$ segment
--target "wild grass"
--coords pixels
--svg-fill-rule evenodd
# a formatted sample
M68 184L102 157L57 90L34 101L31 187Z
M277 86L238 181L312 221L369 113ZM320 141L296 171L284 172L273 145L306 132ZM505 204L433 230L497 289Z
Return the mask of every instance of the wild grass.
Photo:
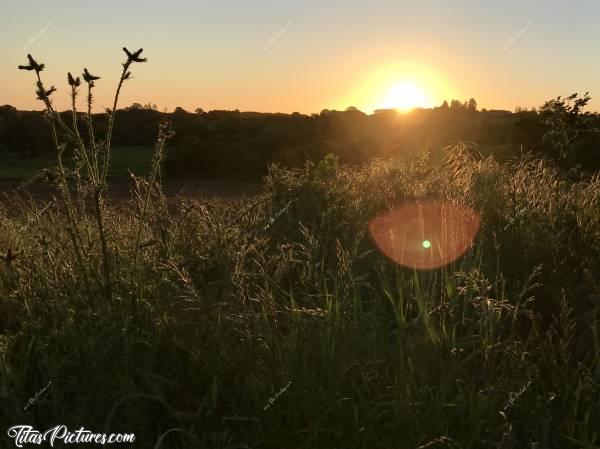
M138 447L205 448L595 448L600 446L600 346L599 329L600 279L600 177L573 182L544 161L528 159L505 163L477 156L461 145L450 150L444 164L432 168L426 158L377 161L358 167L339 166L333 157L299 171L272 166L262 195L246 200L200 202L183 198L168 202L155 187L162 147L159 143L151 179L140 179L129 202L102 206L102 228L93 214L84 214L85 202L55 200L39 203L20 197L0 206L0 243L8 250L0 274L0 425L29 424L44 430L58 423L100 431L136 433ZM432 199L459 201L477 210L483 223L475 244L463 257L442 269L420 272L397 266L378 252L367 232L368 220L407 200ZM51 380L52 384L33 406L23 407ZM73 245L73 215L84 245ZM111 267L109 280L102 276L104 266Z
M526 160L503 166L491 159L478 160L463 149L455 149L442 167L429 169L424 161L377 161L357 169L327 164L295 172L273 167L266 181L266 193L249 202L196 202L182 198L170 204L156 192L106 210L106 232L113 275L112 298L108 300L101 286L89 285L77 266L77 256L69 245L68 217L61 205L18 202L3 207L0 229L4 245L19 254L0 271L2 354L0 367L4 424L29 423L43 429L57 423L135 433L147 448L161 439L161 447L434 447L493 448L524 447L598 447L600 351L598 328L600 221L600 178L571 183L542 161ZM482 213L482 229L473 248L458 261L440 270L420 272L398 267L379 254L366 232L367 221L393 205L420 198L459 199ZM102 252L97 244L88 251L88 272L102 270ZM38 403L24 411L24 403L51 380L53 384ZM289 383L289 387L265 410L270 399ZM128 212L147 213L143 224Z

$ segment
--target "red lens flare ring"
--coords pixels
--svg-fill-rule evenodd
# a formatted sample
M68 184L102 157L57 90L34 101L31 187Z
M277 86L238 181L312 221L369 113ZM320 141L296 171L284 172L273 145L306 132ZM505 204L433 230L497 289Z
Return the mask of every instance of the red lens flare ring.
M468 206L450 202L418 201L403 205L371 220L368 226L370 234L378 248L389 258L400 265L421 270L435 269L447 265L462 256L473 244L480 227L480 220L478 214Z

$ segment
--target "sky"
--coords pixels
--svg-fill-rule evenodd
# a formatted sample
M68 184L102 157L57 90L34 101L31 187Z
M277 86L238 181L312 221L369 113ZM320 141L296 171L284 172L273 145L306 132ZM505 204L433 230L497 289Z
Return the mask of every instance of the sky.
M41 109L41 103L35 99L33 73L16 70L18 64L25 64L27 52L46 65L44 83L58 87L54 102L60 110L69 108L66 72L81 73L84 67L103 78L97 83L96 111L111 104L124 56L123 45L132 50L142 47L149 63L134 65L132 80L126 83L119 106L125 107L135 102L156 104L160 110L182 107L187 110L238 109L243 111L316 113L324 109L344 109L351 105L367 112L383 107L437 106L444 100L476 98L479 108L512 110L516 107L538 107L555 96L590 91L592 111L600 109L600 60L597 56L600 45L600 3L596 0L560 1L504 0L500 1L450 0L443 1L323 0L286 1L240 0L201 1L111 0L32 0L14 1L0 0L0 104L10 104L20 109Z

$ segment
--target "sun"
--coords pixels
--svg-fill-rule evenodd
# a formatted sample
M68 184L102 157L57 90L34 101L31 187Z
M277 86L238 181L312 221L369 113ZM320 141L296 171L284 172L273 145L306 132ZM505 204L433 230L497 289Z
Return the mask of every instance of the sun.
M378 110L390 109L404 113L419 108L427 109L432 108L441 102L443 98L456 98L454 91L456 90L446 79L443 74L443 70L430 65L424 61L413 61L407 60L383 61L373 61L372 65L365 66L363 70L357 73L357 78L349 84L350 89L340 98L339 107L357 106L362 110L371 114Z
M417 84L411 81L406 81L393 85L385 95L380 103L379 109L396 109L402 112L407 112L416 108L424 108L430 106L430 102L424 90Z

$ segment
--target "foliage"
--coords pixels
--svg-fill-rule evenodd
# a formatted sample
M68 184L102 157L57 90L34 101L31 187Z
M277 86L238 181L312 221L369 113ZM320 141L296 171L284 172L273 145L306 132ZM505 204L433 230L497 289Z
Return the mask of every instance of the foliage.
M599 333L600 255L600 177L573 183L544 161L527 159L501 164L460 147L448 150L444 164L432 168L426 158L379 160L353 168L331 159L294 170L271 166L262 196L232 202L218 201L166 200L156 191L104 209L112 272L112 301L107 301L100 285L87 285L70 242L68 212L63 203L36 204L23 198L4 202L0 214L1 246L13 249L6 255L0 274L0 425L28 423L42 429L59 422L71 427L136 433L139 447L261 447L320 447L591 448L600 445ZM440 270L417 272L396 266L379 254L365 230L369 220L399 203L427 198L463 202L479 212L483 225L473 248L459 260ZM86 260L89 270L101 272L102 254L96 248ZM51 380L52 386L34 405L23 411L24 403ZM143 223L130 213L147 214ZM131 308L132 291L140 301ZM86 227L97 238L98 229Z
M588 113L582 112L591 98L586 92L581 98L575 93L565 98L558 97L545 103L540 109L541 119L541 123L548 128L543 137L543 141L548 144L550 149L549 156L561 161L573 160L573 144L582 139L591 135L598 134L598 121L595 117Z
M474 99L464 102L453 100L451 108L446 101L440 107L414 111L408 114L400 114L393 110L384 110L368 115L351 106L344 111L323 111L319 114L274 114L233 111L205 111L198 107L193 114L178 106L172 113L157 112L156 105L136 103L114 113L120 126L112 130L112 141L119 146L151 146L158 136L158 125L165 120L172 122L176 135L172 141L173 145L165 160L165 171L170 176L241 176L258 178L265 175L269 164L276 162L291 168L301 168L306 160L317 162L330 153L336 154L342 163L362 163L374 158L400 156L427 148L441 156L443 147L460 142L476 142L500 158L516 156L531 151L557 161L564 170L579 165L588 173L600 169L600 135L595 131L600 121L597 115L583 112L589 97L570 97L549 101L539 111L519 109L515 112L492 110L477 110L477 103ZM51 135L42 124L43 117L37 112L21 112L3 106L0 110L0 151L20 152L22 157L47 154L51 145ZM94 125L89 129L84 122L79 122L78 131L84 140L88 140L90 131L100 136L108 131L109 114L94 114ZM60 113L64 122L70 119L69 113Z
M160 166L170 129L160 128L149 179L134 178L133 196L122 204L103 202L118 95L132 62L142 62L141 52L126 51L127 58L109 117L106 140L96 145L91 110L91 89L96 78L84 70L84 81L88 83L88 146L80 136L75 101L80 80L70 75L73 127L68 127L49 99L56 89L46 89L39 76L44 67L30 56L24 70L37 72L39 97L46 107L58 158L58 181L62 197L43 203L13 195L0 203L0 426L28 423L41 430L58 423L100 431L135 433L140 448L238 447L463 448L595 448L600 444L600 387L600 286L596 275L600 269L600 176L572 181L547 161L526 157L502 163L462 145L446 149L443 162L432 166L428 153L350 166L333 154L294 170L271 165L262 195L238 201L167 200L160 191ZM401 203L423 200L461 202L480 214L481 230L471 249L458 260L438 270L416 271L399 267L380 254L366 231L369 221ZM71 173L61 161L68 144L79 163ZM354 128L335 128L339 138L353 138ZM340 115L327 111L322 120L339 123ZM230 133L235 130L227 120L214 123ZM28 407L23 406L45 386L49 388ZM220 116L179 112L178 116ZM360 123L359 111L346 111ZM385 112L375 118L385 123L389 118Z
M82 77L87 86L87 110L88 140L86 144L79 131L79 114L77 110L77 97L82 79L67 72L67 81L70 87L72 125L68 126L53 106L51 95L58 90L53 86L47 89L42 80L41 74L45 67L28 54L28 64L18 66L20 70L35 72L38 99L43 102L52 133L57 161L56 174L49 175L50 180L56 181L68 219L68 231L73 250L77 260L76 266L88 290L94 282L100 287L108 301L112 301L113 276L111 264L111 257L105 221L104 191L106 187L112 146L111 142L119 96L124 83L132 77L130 69L133 64L147 62L146 58L141 58L142 48L132 53L124 46L126 57L115 93L112 109L106 109L109 117L105 140L97 141L93 128L92 106L93 102L93 90L100 77L93 75L84 67ZM139 246L139 232L145 217L151 191L157 180L166 140L172 135L166 124L160 128L149 184L144 193L145 197L141 211L140 222L135 240ZM96 267L91 264L96 243L100 246L102 257L102 279L96 274ZM75 167L69 170L64 163L64 152L69 146L75 158ZM88 202L93 203L93 213L97 235L92 237L88 215ZM137 260L138 250L136 246L133 258L132 269L134 278L137 273ZM134 296L131 301L133 305L138 299ZM133 177L138 187L140 183ZM136 192L142 197L140 189Z

